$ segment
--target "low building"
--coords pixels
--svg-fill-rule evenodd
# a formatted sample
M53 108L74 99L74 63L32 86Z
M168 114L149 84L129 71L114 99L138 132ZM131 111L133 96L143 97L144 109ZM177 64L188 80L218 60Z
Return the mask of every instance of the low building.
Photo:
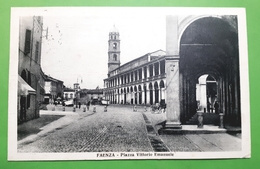
M76 93L79 95L79 102L81 102L83 104L88 102L89 101L94 104L99 104L104 97L103 93L103 89L102 89L96 88L98 89L82 89Z
M45 93L44 102L45 104L54 103L57 99L59 100L63 100L63 91L64 93L63 85L63 81L56 79L50 76L45 75Z
M64 100L70 100L75 98L75 90L74 89L65 87L64 89L63 96Z

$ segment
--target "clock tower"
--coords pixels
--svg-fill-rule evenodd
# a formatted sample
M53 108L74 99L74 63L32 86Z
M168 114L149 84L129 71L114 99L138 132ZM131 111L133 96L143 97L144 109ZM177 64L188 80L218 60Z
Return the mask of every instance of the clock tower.
M109 75L111 71L112 71L120 66L120 45L119 32L115 26L115 24L112 29L111 29L109 33L108 48L108 75Z

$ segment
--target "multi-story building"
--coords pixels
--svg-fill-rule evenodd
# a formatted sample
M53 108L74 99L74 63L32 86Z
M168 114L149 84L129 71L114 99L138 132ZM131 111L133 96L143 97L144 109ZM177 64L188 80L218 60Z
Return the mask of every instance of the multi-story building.
M119 104L151 104L160 103L161 101L165 102L165 76L166 78L165 69L165 57L166 52L162 50L158 50L154 52L146 54L120 66L120 43L119 34L118 30L115 28L110 31L109 35L108 68L108 78L104 79L105 90L104 91L105 95L105 99L110 101L110 103Z
M39 117L39 108L44 99L44 93L45 95L44 86L44 74L41 68L41 54L42 34L42 30L43 18L40 16L29 16L27 17L20 17L19 24L19 46L18 81L19 86L18 91L18 106L17 104L18 113L17 115L18 123Z

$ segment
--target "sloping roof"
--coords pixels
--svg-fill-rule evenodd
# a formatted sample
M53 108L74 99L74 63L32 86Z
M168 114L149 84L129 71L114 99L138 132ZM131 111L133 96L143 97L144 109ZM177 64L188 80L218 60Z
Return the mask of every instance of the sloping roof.
M46 76L45 81L51 81L58 82L62 82L63 84L63 81L59 80L47 75L44 76Z
M103 89L80 89L82 90L78 91L78 93L82 93L91 94L102 94L103 93Z
M71 88L64 88L64 90L62 91L67 92L74 92L75 90Z
M18 93L19 95L23 95L25 96L29 94L36 94L36 91L22 79L20 75L18 75Z

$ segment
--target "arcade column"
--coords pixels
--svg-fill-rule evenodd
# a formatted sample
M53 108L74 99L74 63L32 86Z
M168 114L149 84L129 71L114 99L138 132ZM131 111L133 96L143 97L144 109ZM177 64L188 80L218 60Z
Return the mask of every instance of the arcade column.
M164 128L160 129L163 131L171 131L178 130L182 128L180 120L180 82L179 63L179 59L178 30L178 16L166 16L166 52L165 63L166 83L165 87L166 91L165 95L166 105L166 122Z
M180 120L180 99L179 88L180 90L179 83L179 57L173 56L168 56L170 57L166 57L166 75L167 73L166 82L166 102L167 106L166 113L166 121L165 128L168 129L180 129L182 128Z

